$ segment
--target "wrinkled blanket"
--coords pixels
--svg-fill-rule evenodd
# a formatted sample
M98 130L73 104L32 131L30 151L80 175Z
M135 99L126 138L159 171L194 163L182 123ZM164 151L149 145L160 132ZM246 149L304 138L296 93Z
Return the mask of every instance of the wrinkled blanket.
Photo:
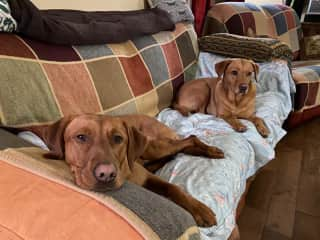
M141 36L155 33L166 30L173 30L175 27L167 12L157 8L122 12L90 12L71 10L40 10L29 0L10 0L11 13L18 25L17 32L30 38L55 44L72 45L82 45L112 43L118 43Z
M224 121L213 116L202 114L196 114L186 117L171 109L165 109L159 114L158 119L183 136L196 135L205 143L220 147L225 153L225 159L210 159L202 157L196 157L183 154L178 154L175 159L164 166L157 174L172 183L179 185L186 191L212 208L217 217L218 225L210 228L201 229L202 238L206 240L227 240L235 225L235 215L237 206L241 196L245 189L246 180L253 175L263 166L275 157L274 148L278 142L286 133L281 127L292 107L290 94L296 90L289 70L285 63L272 62L260 64L260 72L257 85L258 93L256 101L257 115L264 119L271 133L267 139L261 137L251 122L242 120L244 124L248 126L248 130L243 133L237 133ZM200 53L198 77L215 76L213 64L224 58L208 53Z

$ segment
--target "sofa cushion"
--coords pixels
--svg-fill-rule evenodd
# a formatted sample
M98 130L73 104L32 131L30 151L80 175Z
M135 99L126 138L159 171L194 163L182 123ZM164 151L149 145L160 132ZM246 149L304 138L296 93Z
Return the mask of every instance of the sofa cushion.
M296 86L296 92L294 98L294 108L292 112L287 120L286 125L287 128L291 128L299 125L302 123L320 115L320 60L314 61L293 62L293 68L292 73Z
M269 37L278 39L288 44L294 53L295 57L297 57L300 49L299 42L302 37L301 24L294 10L291 8L284 5L275 4L257 5L250 3L242 3L228 2L214 5L209 11L206 18L203 35L220 32L226 32L239 35L248 36L256 36L265 35Z
M257 38L241 36L233 34L225 33L217 33L205 36L204 36L199 39L199 46L200 50L222 55L229 57L235 57L246 58L251 59L257 62L271 61L276 58L284 59L291 63L292 57L292 52L288 45L282 42L277 39L267 38Z
M319 89L320 81L320 60L317 64L293 68L293 78L296 84L296 91L294 107L294 111L302 111L306 109L313 108L320 105L320 87Z
M140 113L151 115L155 115L162 109L170 105L175 89L182 84L185 79L192 77L198 52L195 33L192 25L177 24L175 32L162 32L119 44L114 44L90 46L58 46L46 44L17 36L12 34L1 34L0 39L0 66L1 76L0 81L1 85L0 92L0 121L2 125L15 127L47 124L57 120L64 116L73 114L99 112L111 114Z

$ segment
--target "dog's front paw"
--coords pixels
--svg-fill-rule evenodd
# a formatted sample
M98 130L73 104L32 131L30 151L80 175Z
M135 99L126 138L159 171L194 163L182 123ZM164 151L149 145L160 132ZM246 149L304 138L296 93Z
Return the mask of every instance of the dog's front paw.
M243 124L241 122L237 123L234 127L234 130L238 132L245 132L247 129L247 127Z
M260 134L262 136L265 138L269 136L268 135L270 134L270 132L268 128L263 120L259 118L256 118L255 123L254 121L257 130Z
M209 145L208 149L207 153L208 152L207 156L210 158L224 158L224 152L218 148L216 147L210 146Z
M264 138L268 137L268 136L270 133L269 129L264 125L260 125L262 126L258 126L257 129L261 136L265 137Z
M192 211L191 212L192 216L193 216L198 226L207 228L217 224L216 216L212 210L204 204L196 200L195 200L196 202Z

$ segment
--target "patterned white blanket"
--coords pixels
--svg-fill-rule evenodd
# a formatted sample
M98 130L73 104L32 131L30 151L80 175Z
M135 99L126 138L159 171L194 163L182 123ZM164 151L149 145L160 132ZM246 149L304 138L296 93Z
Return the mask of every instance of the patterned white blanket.
M264 119L271 133L267 139L261 137L252 123L244 120L243 123L247 125L248 129L245 133L237 133L224 121L213 116L202 114L194 114L186 118L176 111L171 109L165 109L158 115L158 119L176 131L182 136L196 135L204 142L211 145L217 146L225 152L225 159L210 159L202 157L196 157L183 154L178 154L175 159L162 168L157 174L170 182L178 185L211 208L216 214L219 225L209 228L201 228L202 239L209 240L227 240L235 225L235 216L237 205L245 188L246 180L257 172L257 170L273 159L275 155L274 147L286 133L281 126L292 108L291 95L296 89L287 65L277 62L260 64L260 72L258 76L256 106L256 114ZM207 53L201 53L199 58L198 77L209 77L216 76L214 69L214 63L224 59L219 56Z

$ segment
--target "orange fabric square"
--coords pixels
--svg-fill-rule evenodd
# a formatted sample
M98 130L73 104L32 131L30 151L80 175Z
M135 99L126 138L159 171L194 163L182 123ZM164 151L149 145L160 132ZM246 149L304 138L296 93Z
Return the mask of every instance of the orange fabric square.
M84 113L91 113L98 112L102 111L98 97L95 89L89 74L82 63L76 64L53 64L45 63L43 65L51 84L56 97L60 106L61 110L65 116L68 115Z
M176 77L177 76L182 73L183 69L179 54L176 43L172 41L173 42L167 43L169 44L162 45L163 51L164 49L164 54L166 58L167 64L168 65L170 78Z

